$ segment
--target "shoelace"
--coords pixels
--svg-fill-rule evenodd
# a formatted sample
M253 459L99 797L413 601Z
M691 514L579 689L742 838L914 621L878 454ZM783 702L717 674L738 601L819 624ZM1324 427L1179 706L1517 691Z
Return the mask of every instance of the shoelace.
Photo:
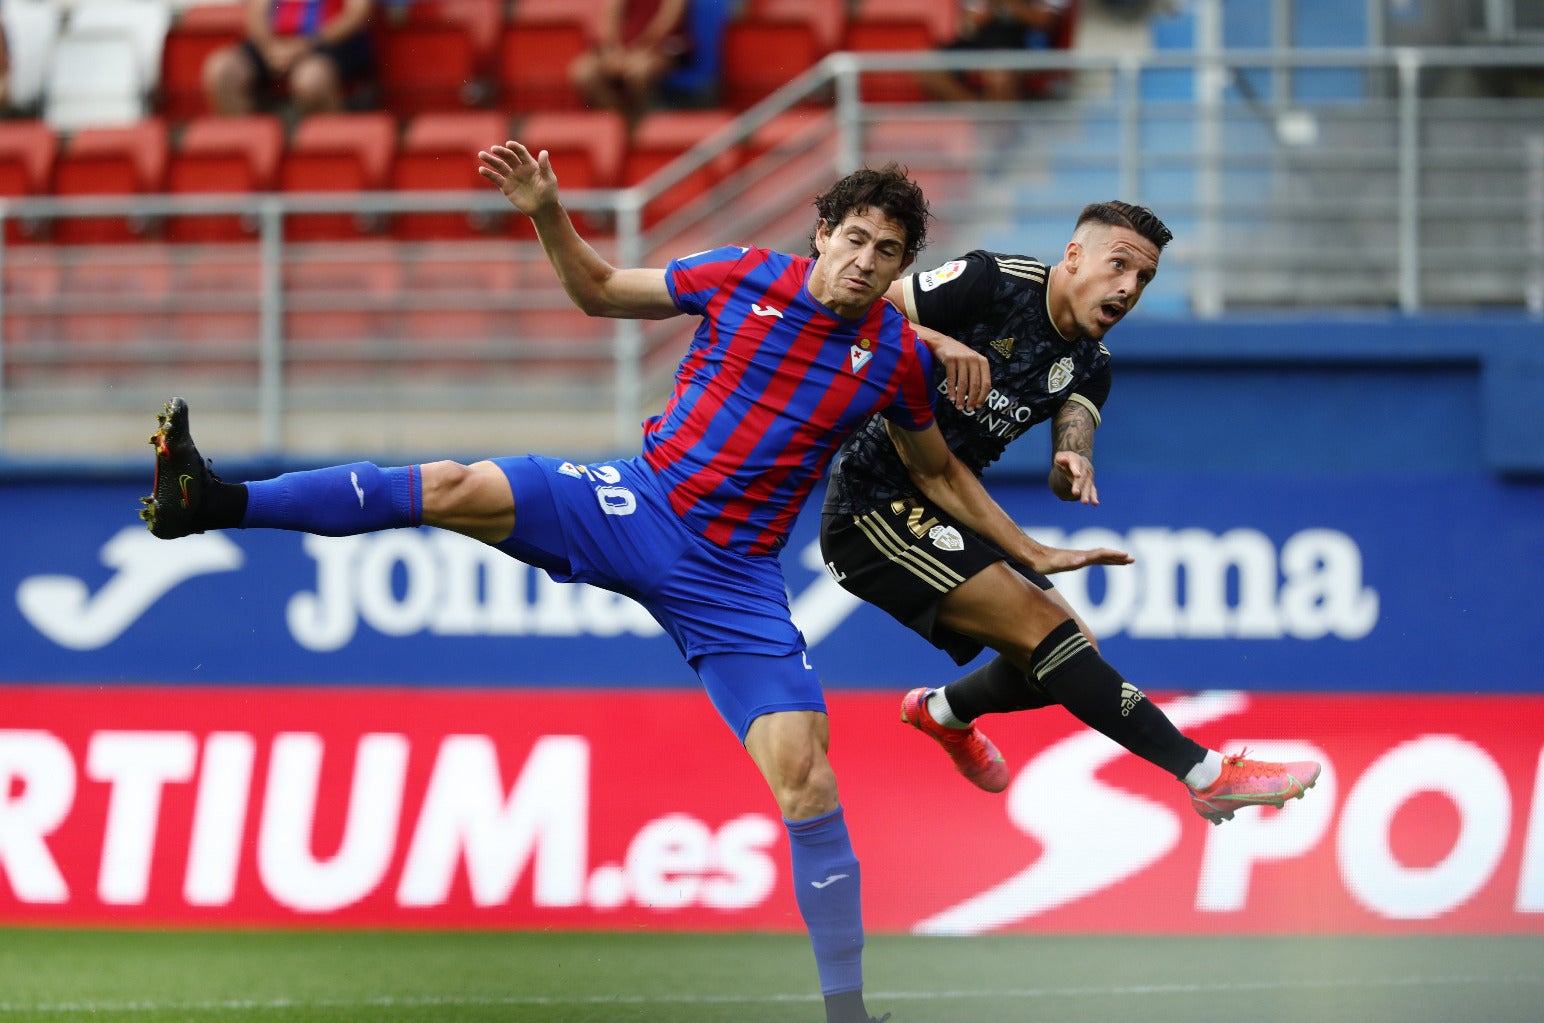
M1246 746L1236 754L1223 757L1225 767L1234 767L1236 775L1246 778L1252 778L1265 777L1274 773L1270 768L1274 766L1261 761L1247 759L1248 750Z

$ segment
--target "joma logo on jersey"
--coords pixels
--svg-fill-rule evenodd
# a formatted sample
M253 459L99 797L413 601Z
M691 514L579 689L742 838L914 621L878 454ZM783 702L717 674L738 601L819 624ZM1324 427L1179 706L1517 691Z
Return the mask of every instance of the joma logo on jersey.
M1075 365L1071 357L1063 357L1050 368L1047 378L1047 390L1051 393L1057 392L1067 387L1072 381Z

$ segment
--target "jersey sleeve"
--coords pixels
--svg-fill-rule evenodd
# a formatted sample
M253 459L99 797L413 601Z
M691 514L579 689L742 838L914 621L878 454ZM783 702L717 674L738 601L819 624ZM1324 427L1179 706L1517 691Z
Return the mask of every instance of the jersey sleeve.
M999 273L996 258L983 250L974 250L960 258L949 261L934 269L903 278L904 313L910 320L952 336L961 328L979 317L979 311L993 300L997 289Z
M934 360L930 351L917 337L908 323L902 326L902 343L910 349L903 359L896 399L880 413L901 428L913 431L922 431L933 425L935 419L932 401L933 389Z
M675 305L685 313L702 315L712 297L724 283L732 269L751 251L741 246L726 246L700 252L670 261L665 271L666 284Z
M1102 407L1109 395L1111 386L1111 369L1107 362L1082 382L1068 398L1069 401L1076 401L1088 408L1094 418L1095 426L1101 425L1102 417Z

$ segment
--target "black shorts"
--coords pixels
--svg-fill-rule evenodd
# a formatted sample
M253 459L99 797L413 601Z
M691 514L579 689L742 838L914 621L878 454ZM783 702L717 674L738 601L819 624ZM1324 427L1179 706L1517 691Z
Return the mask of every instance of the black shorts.
M369 31L362 31L335 43L317 45L313 51L330 59L337 68L340 79L346 84L355 83L373 76L375 72L375 58L373 41ZM243 52L252 65L256 74L256 88L271 93L281 89L282 83L267 65L257 47L249 40L244 39L241 44Z
M1000 560L1044 591L1054 588L1049 578L1009 558L1001 550L921 497L897 501L861 515L823 514L820 538L823 559L841 587L885 611L963 665L976 657L986 645L936 623L940 599L967 580Z

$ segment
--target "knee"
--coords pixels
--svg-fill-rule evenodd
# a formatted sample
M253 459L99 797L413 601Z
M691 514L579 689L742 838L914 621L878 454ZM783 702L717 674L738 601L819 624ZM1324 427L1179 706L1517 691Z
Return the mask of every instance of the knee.
M309 111L320 111L336 107L339 94L339 79L336 69L330 60L322 56L312 55L297 64L290 75L289 88L292 98L301 109Z
M229 47L212 52L202 65L202 83L206 93L218 95L247 88L251 76L245 65L245 59L239 50Z
M779 772L770 780L775 799L783 816L790 820L808 819L833 810L839 804L835 774L825 757L809 753L793 753L779 760Z
M420 467L423 497L426 508L432 504L439 506L455 503L456 499L470 490L475 475L471 467L454 461L444 460L430 463L423 463Z

